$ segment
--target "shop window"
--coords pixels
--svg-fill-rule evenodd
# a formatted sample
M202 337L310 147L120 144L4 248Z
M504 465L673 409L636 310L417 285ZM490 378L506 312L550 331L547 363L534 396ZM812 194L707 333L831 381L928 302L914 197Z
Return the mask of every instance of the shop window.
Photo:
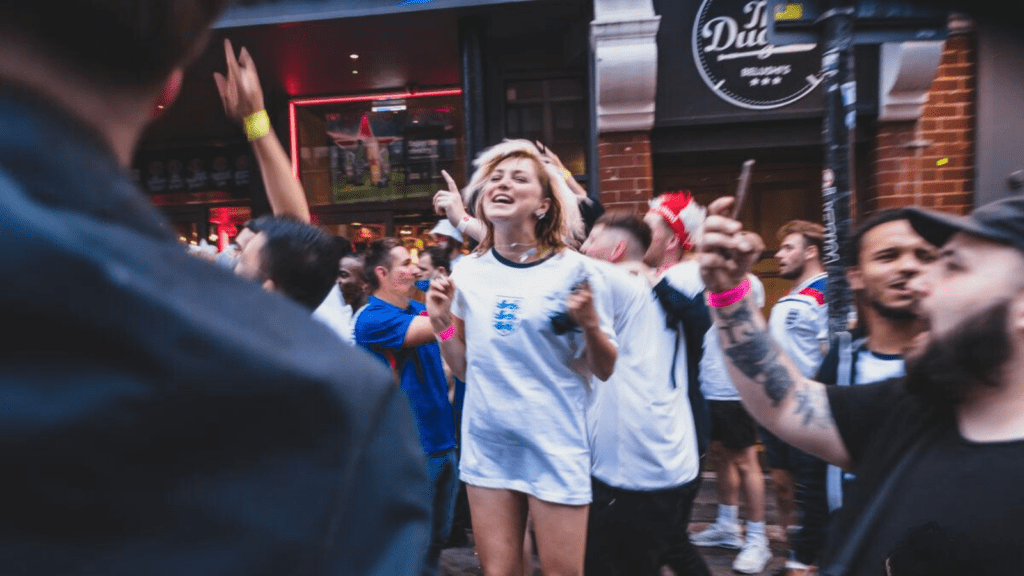
M293 161L296 173L302 182L312 207L358 202L388 201L411 198L428 198L445 183L441 174L442 168L457 177L465 172L465 150L461 90L453 89L427 93L314 99L293 101L291 108Z
M505 99L505 135L509 138L523 138L533 141L540 141L554 150L568 169L576 176L586 176L586 153L589 122L587 113L586 84L583 78L554 78L550 79L513 81L506 84Z

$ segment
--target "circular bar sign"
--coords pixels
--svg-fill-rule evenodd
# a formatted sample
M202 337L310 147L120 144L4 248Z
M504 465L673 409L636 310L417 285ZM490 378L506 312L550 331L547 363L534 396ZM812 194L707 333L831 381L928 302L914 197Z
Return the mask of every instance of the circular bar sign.
M733 105L748 109L765 110L779 108L795 102L808 94L820 83L821 53L817 43L793 44L777 46L767 42L768 20L768 0L703 0L695 22L692 37L692 49L697 68L706 83L716 95Z

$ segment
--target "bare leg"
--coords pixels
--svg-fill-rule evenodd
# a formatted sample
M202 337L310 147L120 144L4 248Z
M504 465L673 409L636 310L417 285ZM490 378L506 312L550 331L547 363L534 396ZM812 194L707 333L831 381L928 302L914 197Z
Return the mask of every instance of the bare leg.
M493 489L467 485L467 495L469 499L474 538L481 566L486 576L523 576L523 542L526 523L527 503L526 495L509 490Z
M587 524L589 509L588 505L577 506L558 504L543 501L528 495L530 514L533 519L542 572L546 576L583 576L583 571L586 546Z
M742 481L743 488L747 499L747 520L751 522L763 522L765 518L765 494L764 477L758 459L756 445L741 450L728 452L728 459L735 466Z
M533 529L532 517L528 513L523 545L523 576L534 576L535 571L534 566L534 550L532 533Z
M737 506L739 502L739 492L741 480L740 470L737 465L735 452L726 448L719 442L710 443L714 448L717 457L715 461L717 478L716 489L719 503L728 506Z

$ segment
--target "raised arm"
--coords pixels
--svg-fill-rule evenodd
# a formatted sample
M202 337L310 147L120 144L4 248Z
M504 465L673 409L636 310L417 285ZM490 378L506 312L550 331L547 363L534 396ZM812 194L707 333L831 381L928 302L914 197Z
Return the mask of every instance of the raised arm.
M310 211L303 187L292 173L292 165L286 152L272 129L257 129L254 135L247 129L254 155L260 170L272 212L276 216L287 216L310 223ZM231 42L225 38L224 45L227 68L227 77L215 71L214 78L226 115L246 128L246 118L261 112L266 115L261 87L254 62L244 46L236 60ZM251 137L262 132L256 139Z
M586 190L573 178L572 174L564 165L554 151L544 145L539 141L534 141L546 162L554 165L563 176L567 185L581 203L585 202L590 203Z
M746 408L755 419L787 443L845 469L850 463L850 456L835 424L824 385L804 377L770 337L765 320L749 292L737 302L721 307L710 307L712 319L717 327L729 372ZM699 242L701 271L708 293L721 293L736 289L757 260L764 246L757 234L742 231L740 223L728 217L733 203L733 198L720 198L709 206L709 212Z
M405 348L414 347L434 342L435 340L435 334L430 319L426 316L416 316L407 329L403 346Z
M434 210L438 215L446 217L452 225L456 227L459 231L479 242L483 239L486 232L484 225L479 219L468 215L463 202L461 194L454 180L446 171L442 170L441 174L447 182L447 189L437 191L433 199Z

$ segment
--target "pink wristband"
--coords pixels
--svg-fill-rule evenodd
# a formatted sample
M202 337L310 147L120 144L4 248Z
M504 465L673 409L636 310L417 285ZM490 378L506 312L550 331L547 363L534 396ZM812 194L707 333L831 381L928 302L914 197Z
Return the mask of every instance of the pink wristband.
M723 292L715 293L707 292L706 294L708 305L712 307L727 307L740 301L751 291L751 285L748 278L744 278L742 282L734 288Z
M450 339L454 336L455 332L455 328L454 323L447 328L441 332L435 335L439 341L446 341Z

